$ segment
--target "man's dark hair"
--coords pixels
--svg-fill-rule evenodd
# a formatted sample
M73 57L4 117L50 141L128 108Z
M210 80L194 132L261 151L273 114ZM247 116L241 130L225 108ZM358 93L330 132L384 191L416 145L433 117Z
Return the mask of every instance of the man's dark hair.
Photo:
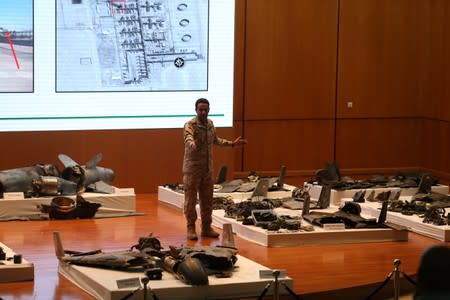
M198 104L203 103L208 105L209 107L209 101L205 98L200 98L196 101L195 106L196 111L198 107Z

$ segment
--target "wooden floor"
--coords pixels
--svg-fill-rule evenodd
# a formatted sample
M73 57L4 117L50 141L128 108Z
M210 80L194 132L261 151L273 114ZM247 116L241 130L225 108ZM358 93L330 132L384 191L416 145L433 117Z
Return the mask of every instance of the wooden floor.
M83 220L19 221L0 222L0 241L18 253L22 254L25 259L34 263L35 269L35 281L0 284L0 297L5 300L14 299L36 299L40 300L57 299L65 300L94 298L57 273L58 262L55 256L52 233L59 230L65 249L84 251L99 249L106 251L126 249L137 242L138 238L152 233L158 237L164 247L196 244L207 245L220 244L220 239L203 238L196 242L185 240L185 222L182 213L172 208L158 203L156 194L143 194L137 196L137 211L146 214L142 216ZM235 241L240 254L258 263L274 269L285 269L294 282L294 291L303 299L325 299L331 297L342 300L346 292L345 299L361 299L370 294L388 275L393 269L393 259L401 259L401 271L411 276L416 273L421 253L430 246L442 242L411 233L407 242L392 242L353 244L342 244L324 245L272 248L257 245L235 236ZM394 293L390 291L384 291L384 295L377 294L378 299L386 299L386 294ZM409 285L402 282L402 287ZM281 297L286 300L292 297Z

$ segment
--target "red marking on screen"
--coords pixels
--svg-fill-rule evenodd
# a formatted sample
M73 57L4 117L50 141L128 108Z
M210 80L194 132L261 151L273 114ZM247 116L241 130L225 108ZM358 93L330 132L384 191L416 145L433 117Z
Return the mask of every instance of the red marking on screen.
M19 62L16 55L13 44L11 39L10 34L9 32L6 32L6 35L8 39L11 49L12 52L16 63L17 69L20 69Z
M126 4L127 0L111 0L112 14L119 14L123 13L126 14ZM118 7L117 11L115 11L114 7L114 3L121 3L123 4L119 4Z

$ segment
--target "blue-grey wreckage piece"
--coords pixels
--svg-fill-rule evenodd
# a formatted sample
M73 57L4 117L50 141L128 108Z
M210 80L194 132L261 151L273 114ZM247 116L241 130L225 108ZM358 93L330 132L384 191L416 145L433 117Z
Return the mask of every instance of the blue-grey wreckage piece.
M108 184L115 179L115 174L112 169L96 166L102 158L102 154L98 153L85 165L80 165L65 154L59 154L58 157L64 166L65 167L61 174L61 177L77 184L77 192L83 192L88 189L95 192L106 193L114 193L114 188Z
M25 198L46 196L73 195L86 191L90 191L102 193L114 193L114 188L108 184L114 180L115 175L112 169L97 166L103 155L99 153L85 165L80 165L66 155L62 154L58 156L64 166L64 170L61 173L54 164L37 164L32 166L5 170L0 171L0 197L3 197L4 193L23 192Z

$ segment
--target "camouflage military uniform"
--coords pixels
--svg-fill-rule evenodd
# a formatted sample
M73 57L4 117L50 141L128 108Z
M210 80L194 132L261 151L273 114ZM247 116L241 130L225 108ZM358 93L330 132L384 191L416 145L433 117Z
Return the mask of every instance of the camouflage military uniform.
M195 117L187 122L184 127L184 141L185 147L183 167L183 175L185 197L184 210L188 226L195 226L195 222L197 218L197 214L195 208L197 201L197 191L199 196L199 200L202 226L209 226L212 221L212 210L213 188L214 183L213 178L212 153L212 145L215 144L221 146L230 146L234 145L231 141L217 137L214 125L212 121L208 119L206 124L202 123ZM196 150L192 150L191 144L194 140L196 145Z

